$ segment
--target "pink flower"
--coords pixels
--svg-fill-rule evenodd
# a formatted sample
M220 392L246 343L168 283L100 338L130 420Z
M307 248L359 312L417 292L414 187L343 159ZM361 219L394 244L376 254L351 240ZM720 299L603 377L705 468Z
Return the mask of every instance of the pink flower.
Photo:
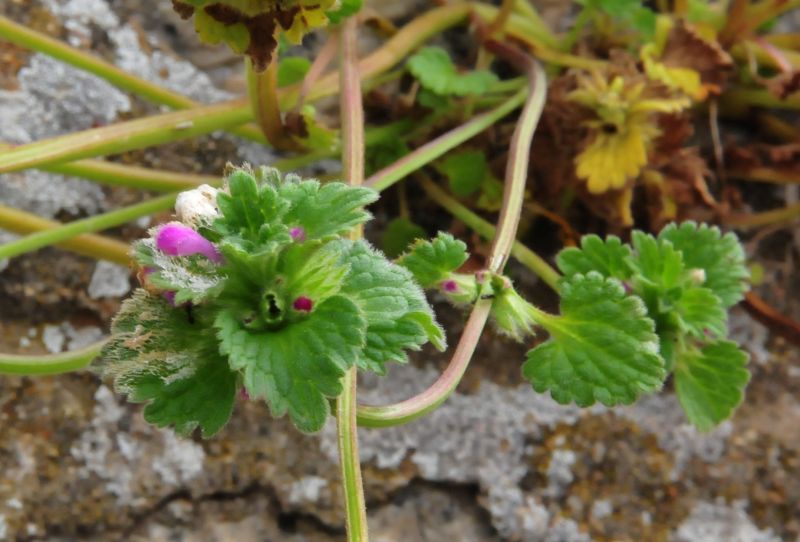
M165 225L160 228L156 236L156 244L158 248L165 253L172 256L187 256L195 254L202 254L215 263L222 263L222 257L213 244L193 229L177 222L173 222Z
M306 233L303 227L295 227L290 229L289 233L293 240L296 241L301 242L305 241L306 237Z
M299 296L293 303L293 309L303 312L310 312L313 307L313 301L305 296Z
M458 291L458 285L455 280L450 279L442 282L441 287L443 291L451 293Z

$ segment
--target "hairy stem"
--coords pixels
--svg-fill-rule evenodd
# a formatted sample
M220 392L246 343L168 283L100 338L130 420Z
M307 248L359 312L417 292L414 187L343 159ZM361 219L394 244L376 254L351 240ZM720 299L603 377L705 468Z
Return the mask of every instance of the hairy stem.
M86 367L92 360L98 356L106 340L101 340L81 349L64 353L48 355L16 355L0 353L0 374L13 375L54 375L74 371Z
M510 144L509 161L507 165L503 202L496 235L488 259L489 271L499 272L508 256L516 231L523 201L524 188L527 180L527 167L532 137L543 107L546 88L546 81L542 69L536 61L518 50L498 45L495 51L521 66L528 78L530 91ZM387 406L358 406L358 424L371 427L390 426L409 422L433 410L452 394L466 371L491 310L492 300L479 300L473 308L465 330L460 339L453 357L442 375L425 391L407 400Z
M357 367L355 363L346 373L343 379L343 393L337 398L336 406L339 455L345 501L347 536L348 542L368 542L368 531L365 502L359 455L356 414L357 398ZM364 119L357 49L357 19L351 16L343 23L341 38L341 63L340 73L341 89L340 104L343 146L342 158L344 177L350 186L358 186L363 183L364 171ZM360 228L352 233L352 238L360 238L363 232Z
M78 254L127 266L129 262L129 245L117 240L94 234L81 234L55 243L58 247ZM19 234L28 234L52 230L63 227L61 223L42 218L37 215L2 205L0 205L0 228ZM8 245L0 245L1 250Z
M47 55L72 66L102 78L117 87L158 105L165 105L174 109L185 109L197 107L198 103L187 97L129 73L91 54L72 47L67 44L14 22L4 16L0 16L0 38L25 48ZM266 143L264 137L255 126L241 126L229 130L233 133L247 139Z
M120 209L101 214L35 233L0 246L0 259L9 258L47 246L66 241L83 234L90 233L117 226L144 216L171 208L176 198L176 194L170 194ZM104 259L119 258L116 252L109 254L104 254ZM127 257L125 261L119 263L127 263Z
M18 146L10 150L0 153L0 173L53 165L80 159L124 152L135 149L162 144L212 132L219 129L241 124L251 117L247 108L242 108L239 100L210 106L206 106L133 120L56 137Z

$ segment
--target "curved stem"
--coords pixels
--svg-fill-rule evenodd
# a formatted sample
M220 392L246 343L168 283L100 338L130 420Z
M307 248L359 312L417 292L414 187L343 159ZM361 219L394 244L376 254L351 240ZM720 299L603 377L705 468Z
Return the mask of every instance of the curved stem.
M0 259L12 257L44 247L71 239L81 234L90 233L117 226L144 216L171 208L178 194L169 194L140 203L84 219L79 220L50 229L29 235L0 246Z
M15 355L0 353L0 374L13 375L52 375L64 373L84 368L98 355L107 340L101 340L84 348L74 351L50 355Z
M155 104L164 105L174 109L187 109L201 105L187 97L129 73L91 54L72 47L67 44L19 24L3 16L0 16L0 38L20 46L49 56L77 68L102 78L118 88L136 95ZM263 135L253 126L232 127L231 132L244 138L260 142L266 142Z
M359 454L356 416L357 396L357 367L355 363L343 376L343 392L336 401L338 443L345 501L347 536L348 542L368 542L368 529ZM364 169L364 118L357 50L357 19L351 16L343 23L341 39L341 62L340 77L341 85L340 108L342 120L343 151L342 156L344 177L350 186L358 186L363 183ZM359 228L351 233L352 238L360 238L363 231Z
M503 203L495 238L488 259L490 271L498 272L506 260L516 234L527 177L527 168L531 141L543 107L546 88L546 81L540 65L532 58L518 50L505 46L495 45L496 52L521 65L528 78L530 91L510 143L509 161L507 165ZM358 423L372 427L398 425L415 419L434 409L452 394L465 372L490 313L492 304L491 300L479 300L473 309L464 332L460 339L453 357L442 375L425 391L407 400L389 406L358 406Z
M434 383L416 396L401 402L384 406L358 405L358 425L366 427L387 427L404 424L424 416L437 408L451 395L461 380L468 366L489 316L492 304L492 300L479 300L473 308L455 351L446 369Z

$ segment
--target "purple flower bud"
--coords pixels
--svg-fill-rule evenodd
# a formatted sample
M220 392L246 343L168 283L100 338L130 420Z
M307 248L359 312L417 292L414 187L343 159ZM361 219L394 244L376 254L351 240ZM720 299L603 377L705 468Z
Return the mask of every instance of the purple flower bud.
M239 398L242 400L249 400L250 396L246 389L244 387L239 390Z
M169 290L162 292L162 297L166 300L167 300L170 305L174 307L176 306L175 301L176 294L175 291L172 291Z
M441 282L441 287L444 292L453 293L458 291L458 285L455 280L449 279Z
M310 312L313 307L313 301L305 296L299 296L293 303L293 308L298 311L305 312Z
M165 253L172 256L187 256L195 254L202 254L215 263L221 263L222 257L213 244L191 228L182 224L176 222L172 222L165 225L160 228L156 236L156 244L158 248Z
M633 293L633 289L630 284L626 281L623 281L622 284L624 288L625 292L625 293L629 295Z
M290 235L294 241L302 242L306 240L306 233L303 227L295 227L290 229Z

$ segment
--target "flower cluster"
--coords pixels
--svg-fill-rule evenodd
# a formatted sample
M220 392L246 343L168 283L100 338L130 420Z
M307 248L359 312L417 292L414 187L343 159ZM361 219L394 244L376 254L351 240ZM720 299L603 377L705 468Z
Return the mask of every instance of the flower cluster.
M123 306L112 327L112 334L99 367L133 400L149 402L144 414L149 421L187 433L199 425L205 434L213 434L227 421L237 390L244 390L248 398L266 400L275 416L287 414L302 431L318 431L329 415L329 399L341 394L341 378L351 365L383 374L386 362L406 362L408 349L418 349L428 341L444 349L444 338L422 291L409 271L392 263L364 241L353 241L341 236L371 217L363 208L378 197L373 190L336 183L324 184L264 168L233 170L220 191L207 186L180 195L176 207L178 220L152 229L150 237L135 243L135 255L143 285Z

